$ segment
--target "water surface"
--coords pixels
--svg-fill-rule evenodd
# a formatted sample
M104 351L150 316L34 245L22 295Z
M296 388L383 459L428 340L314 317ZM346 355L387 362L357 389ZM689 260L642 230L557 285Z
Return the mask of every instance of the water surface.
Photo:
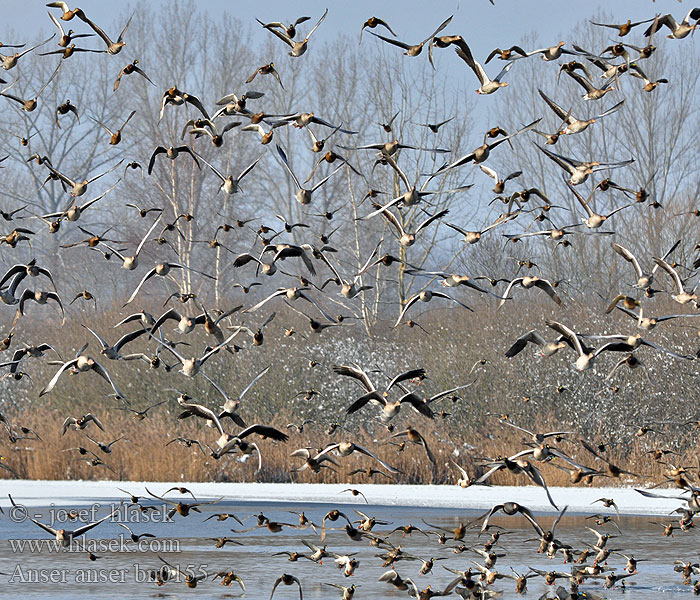
M354 576L345 578L330 556L320 565L307 560L289 562L285 556L271 556L283 550L311 553L300 541L304 539L321 546L320 537L309 528L303 530L287 528L275 535L264 528L246 533L231 533L243 528L232 519L202 521L215 512L233 513L242 518L262 511L270 520L296 524L299 517L286 511L305 511L307 518L320 525L324 515L337 505L242 502L222 502L201 508L203 514L175 515L171 522L163 522L165 515L162 510L147 518L133 509L123 508L118 517L137 533L150 532L158 537L141 542L142 552L128 538L128 533L109 519L88 533L86 546L102 558L91 562L86 551L58 552L44 548L18 547L15 539L47 540L50 536L30 521L12 522L7 508L0 518L0 569L6 589L15 597L26 599L50 597L54 600L93 596L101 598L147 597L177 597L228 598L242 594L238 586L225 587L212 575L233 569L244 581L248 598L269 598L273 583L284 572L301 579L305 599L341 598L341 591L323 584L357 585L356 598L407 597L389 585L376 580L388 569L376 555L385 551L351 539L342 531L328 531L326 541L328 550L339 554L353 554L360 563ZM621 517L621 534L608 524L601 528L580 516L564 517L556 532L557 538L579 549L595 541L595 536L584 527L591 526L618 536L608 541L608 546L643 559L638 574L626 580L626 589L602 590L602 581L589 580L581 589L609 597L632 597L636 600L682 597L692 594L692 586L683 585L681 575L673 571L673 560L698 561L698 540L695 532L674 532L674 537L662 537L662 528L648 521L663 521L657 517ZM462 542L449 541L441 546L435 533L424 536L417 532L403 538L401 532L392 533L389 541L416 557L437 559L431 573L419 576L421 561L399 561L395 569L403 578L412 577L420 589L431 585L433 590L442 590L455 576L442 567L465 570L482 558L469 550L455 555L453 548L460 543L481 548L488 537L472 529ZM508 517L492 520L509 531L499 540L498 551L506 554L495 566L500 573L527 572L530 567L545 570L569 571L571 565L564 564L562 553L552 560L538 553L534 530L524 518ZM431 531L423 521L450 529L477 516L479 511L376 506L362 504L336 506L352 519L358 518L352 507L392 524L376 526L373 533L384 535L392 528L410 523ZM160 587L148 579L148 572L162 565L157 555L182 568L209 575L192 590L183 583L171 581ZM39 521L65 520L68 506L28 508ZM550 589L539 577L528 581L528 596L537 598ZM506 579L498 581L492 588L504 591L504 598L516 596L514 582ZM279 586L275 598L299 598L296 587ZM225 535L243 543L216 549L214 539ZM626 560L613 554L607 565L622 574ZM535 515L545 529L551 527L554 515ZM95 511L98 518L108 513L104 503ZM257 520L252 517L245 521L247 527L253 527ZM77 522L67 522L63 527L75 530ZM162 505L156 500L143 500L143 504ZM87 511L84 515L89 521L95 516Z

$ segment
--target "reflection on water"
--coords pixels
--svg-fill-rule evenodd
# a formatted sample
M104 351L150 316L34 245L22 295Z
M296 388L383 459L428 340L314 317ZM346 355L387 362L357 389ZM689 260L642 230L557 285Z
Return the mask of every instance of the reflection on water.
M230 529L244 529L232 519L202 521L214 512L233 513L242 518L262 511L270 520L296 524L299 517L286 511L305 511L307 517L320 526L323 516L335 506L320 504L307 506L279 503L219 503L187 517L175 516L172 522L163 522L163 512L155 512L149 519L132 510L118 514L136 534L153 533L157 538L142 538L137 545L117 523L107 521L88 533L87 548L101 558L91 562L87 551L56 552L45 544L42 549L18 546L17 539L46 540L49 536L29 521L13 522L8 514L0 515L0 567L6 587L15 597L56 599L95 596L101 598L191 596L220 598L241 595L236 582L228 589L212 578L217 572L233 570L243 578L248 598L268 598L276 577L288 572L301 580L305 598L341 598L341 591L323 583L358 586L355 598L403 597L407 594L377 580L388 569L376 555L384 551L350 539L344 531L329 531L325 540L328 550L342 555L351 553L360 563L354 576L345 578L330 556L320 565L307 560L289 562L285 556L272 556L274 552L291 551L310 554L302 539L321 546L320 537L311 530L286 529L274 534L265 529L238 534ZM695 531L675 531L672 538L662 537L662 527L648 523L661 518L623 517L620 522L622 534L608 524L601 528L582 517L565 517L557 528L556 537L578 549L597 541L586 525L612 534L607 546L641 560L638 574L626 580L626 589L602 590L602 581L590 580L581 588L609 597L657 598L662 591L665 598L692 594L692 586L682 585L681 575L673 570L673 560L698 562L698 545ZM403 578L412 577L420 590L430 585L434 591L443 589L455 576L442 567L465 570L482 558L469 550L456 555L452 550L459 542L480 549L488 537L471 529L462 541L439 544L437 535L415 533L402 539L401 531L391 534L390 541L410 554L424 559L437 558L431 573L420 576L421 561L396 562L396 570ZM533 529L523 517L500 517L491 522L507 528L497 548L507 556L498 559L496 569L503 573L526 573L529 567L545 570L569 571L561 553L552 560L538 553ZM363 503L354 506L361 511L392 524L376 526L373 532L381 536L397 526L410 523L429 531L423 520L450 530L476 516L476 511L371 506ZM147 579L149 570L161 567L158 553L175 566L210 575L194 589L188 589L184 583L170 582L160 588ZM540 577L528 581L529 596L538 597L549 589ZM45 509L29 509L42 522L67 515ZM514 598L515 582L502 578L493 587ZM621 556L612 554L607 565L620 575L627 561ZM296 587L279 586L275 598L298 598ZM229 543L217 550L215 539L226 536L244 543L243 547ZM537 517L544 528L552 527L553 515ZM352 519L359 518L348 504L340 507ZM246 528L256 525L254 516L245 521ZM67 522L65 529L77 529L77 522ZM103 505L96 515L104 516L108 510Z

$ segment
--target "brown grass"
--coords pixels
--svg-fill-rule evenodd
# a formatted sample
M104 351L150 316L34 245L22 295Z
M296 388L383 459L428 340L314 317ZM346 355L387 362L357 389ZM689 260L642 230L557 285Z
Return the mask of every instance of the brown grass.
M57 369L43 360L26 360L22 367L34 381L4 379L2 413L14 427L21 425L37 430L42 440L0 441L0 452L21 477L32 479L121 479L126 480L364 482L364 475L348 476L350 470L379 464L357 455L339 460L339 472L291 472L302 463L288 455L298 447L318 448L348 438L370 449L402 472L393 481L404 483L450 483L457 479L453 459L475 476L484 471L483 461L502 455L511 455L525 448L521 433L498 422L498 415L507 415L513 423L536 431L567 430L575 433L554 445L585 465L604 470L606 466L583 449L577 439L613 443L606 456L617 465L645 476L635 482L662 481L666 465L650 461L648 451L664 446L681 454L668 456L666 462L695 468L698 449L697 434L682 422L694 418L693 362L668 359L650 351L642 355L652 377L649 383L639 371L621 371L608 382L604 378L618 357L600 357L601 371L580 375L571 368L572 354L566 351L544 360L529 348L513 359L505 359L502 352L543 312L543 306L523 303L518 310L506 306L500 314L479 306L473 316L456 310L436 309L415 317L430 335L416 328L382 329L375 338L366 338L358 326L332 330L319 335L307 334L306 325L287 313L267 328L265 345L254 348L243 335L235 341L245 348L235 355L221 352L206 365L206 372L234 396L267 364L274 366L243 400L240 412L248 423L265 422L290 433L288 444L261 441L263 468L258 473L256 456L243 463L233 454L216 461L196 448L164 443L178 435L213 444L216 431L193 419L178 421L175 387L216 410L223 399L200 377L191 380L173 372L152 369L144 362L109 361L97 355L91 338L92 354L106 367L136 409L163 399L170 401L152 411L148 420L136 421L109 395L110 388L95 374L64 375L54 391L38 400L38 392ZM395 421L395 433L410 425L422 432L438 461L432 467L421 447L408 443L403 447L380 443L391 434L376 419L377 409L370 405L348 418L344 410L361 392L354 382L332 374L331 365L356 362L371 370L377 365L389 374L422 365L430 377L417 388L427 395L476 379L475 385L460 392L458 401L443 400L433 408L446 414L431 421L404 407ZM91 426L87 431L103 443L124 435L130 442L117 442L111 455L105 455L80 432L59 433L66 415L78 416L92 411L107 427L104 433ZM58 338L64 359L89 338L74 320L59 331L26 329L18 338L36 343ZM675 349L696 345L694 329L666 327L652 334L656 343ZM580 306L556 317L587 332L603 330L596 312ZM86 321L111 342L123 332L110 327L124 313L114 310ZM60 451L78 445L94 451L115 471L85 463L75 451ZM538 465L550 485L569 485L568 474L549 465ZM492 478L494 484L526 484L529 479L501 472ZM187 335L194 354L211 342L202 332ZM657 422L656 431L638 439L633 435L638 425ZM130 350L154 353L155 344L141 338ZM323 394L309 401L298 395L312 387ZM336 419L345 426L329 437L325 430ZM286 426L312 418L300 434ZM627 481L598 477L593 485L609 485ZM282 331L292 323L300 334L288 338ZM468 374L479 358L488 362ZM370 375L378 384L384 380L378 372ZM374 483L390 481L378 475ZM615 327L630 326L624 319ZM537 326L548 338L547 327ZM250 325L265 318L257 315ZM313 369L307 361L319 361Z
M228 455L218 461L204 454L195 446L188 448L175 443L165 447L165 443L177 435L206 442L214 438L213 430L199 421L178 421L175 414L159 414L142 421L119 414L109 413L109 432L117 431L127 439L113 445L113 453L105 455L85 435L105 442L114 439L92 425L85 431L68 431L64 436L60 435L61 412L49 410L41 417L53 425L43 429L42 441L21 440L13 445L4 444L3 453L7 462L22 478L47 480L76 479L151 480L160 481L229 481L359 483L431 483L447 484L456 481L458 473L451 461L458 463L475 476L486 471L479 457L495 457L504 454L504 450L524 448L522 435L491 418L485 431L470 435L469 444L478 448L478 455L457 447L451 439L427 438L437 464L431 466L422 447L408 443L402 446L379 443L390 435L380 428L371 435L365 428L351 435L341 429L331 437L312 424L307 424L301 434L291 430L289 442L285 444L259 440L263 458L263 467L258 473L256 455L242 463L239 455ZM399 470L400 474L389 479L378 475L369 480L363 474L349 475L352 469L371 467L382 469L380 465L368 457L357 455L341 459L337 474L325 469L318 475L309 471L291 472L303 462L288 455L295 449L302 447L319 448L348 438L372 450L381 458ZM642 438L629 444L614 447L604 454L612 462L631 471L643 473L644 479L631 478L637 484L646 481L663 481L666 464L651 461L647 450L654 445ZM575 435L554 445L576 460L605 472L605 465L588 454L578 443ZM552 466L537 464L550 486L571 486L568 474ZM85 447L100 456L113 471L103 466L91 466L75 451L61 451L80 446ZM515 476L506 472L494 475L490 481L497 485L520 485L530 483L525 476ZM676 464L695 465L698 447L671 461ZM596 485L616 485L629 482L630 478L624 475L618 480L602 476L594 481ZM543 430L553 429L559 425L552 417L542 420ZM33 428L39 426L26 417L18 416L18 422ZM288 419L280 418L272 422L284 431ZM427 435L431 428L427 423L421 429Z

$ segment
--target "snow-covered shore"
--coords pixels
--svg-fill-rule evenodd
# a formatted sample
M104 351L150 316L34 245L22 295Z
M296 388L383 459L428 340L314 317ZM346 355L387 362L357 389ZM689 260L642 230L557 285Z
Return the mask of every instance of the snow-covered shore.
M515 487L509 486L475 486L465 489L454 486L422 485L388 485L356 484L355 488L360 490L372 505L472 509L487 509L495 504L512 501L525 505L536 511L553 512L553 508L548 502L543 489L532 486ZM7 480L3 487L17 502L27 506L69 505L80 506L99 501L114 501L125 497L117 487L139 495L146 495L145 487L157 494L174 485L181 486L183 482L74 481ZM250 502L262 504L269 502L287 502L303 504L320 503L342 504L358 502L350 493L339 493L349 488L348 484L206 483L186 484L200 498L223 498L224 502ZM646 498L630 487L612 488L568 488L550 488L552 497L560 508L568 505L568 513L609 512L599 503L592 506L593 502L601 497L614 498L621 514L630 515L668 514L683 503L679 500ZM678 490L654 490L668 496L678 496ZM9 507L9 498L0 496L0 506Z

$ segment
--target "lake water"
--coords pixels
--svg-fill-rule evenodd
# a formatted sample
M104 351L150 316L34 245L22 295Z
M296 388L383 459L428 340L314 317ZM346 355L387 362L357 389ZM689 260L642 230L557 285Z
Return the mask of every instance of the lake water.
M46 540L50 537L30 521L12 522L7 507L0 517L0 570L5 592L17 598L76 598L175 597L228 598L241 595L236 583L230 589L212 578L216 572L234 570L244 580L247 598L269 598L275 579L285 572L301 579L305 599L342 598L342 591L323 584L357 585L355 598L404 597L408 595L377 579L388 569L375 555L385 551L369 546L367 541L354 542L343 532L330 531L326 537L327 550L341 554L353 553L360 564L354 576L345 578L330 556L321 565L305 560L290 563L285 556L270 556L277 551L311 552L300 541L304 539L321 546L320 537L310 529L301 530L286 528L279 534L262 529L247 533L232 533L230 528L243 529L232 519L202 521L205 517L218 512L233 513L242 518L262 511L271 520L297 524L298 518L286 511L305 511L308 518L320 525L323 516L336 506L352 519L357 518L354 507L392 525L378 526L372 531L380 536L395 527L409 523L430 530L421 520L450 529L475 517L480 511L373 506L364 503L352 505L220 502L185 518L176 514L171 522L163 522L164 510L146 518L133 510L123 508L119 519L127 518L135 533L152 532L157 538L144 540L142 552L128 538L128 533L111 520L103 523L88 533L87 547L103 558L91 562L86 552L68 552L19 546L17 540ZM590 580L580 589L609 597L628 597L637 600L692 596L692 586L683 586L681 575L673 571L673 560L698 562L698 540L696 532L675 531L675 538L662 537L662 527L648 523L652 520L669 522L659 517L621 517L622 535L608 525L597 529L619 536L609 540L607 546L649 561L639 563L639 574L626 580L626 589L602 590L601 580ZM440 546L435 535L426 537L416 532L405 538L397 531L389 539L408 553L424 558L439 558L430 574L419 576L420 561L396 562L396 570L403 578L412 577L421 590L431 584L433 590L441 590L455 577L442 566L466 571L479 556L471 552L453 553L454 540ZM533 529L524 518L509 517L492 520L510 531L501 537L497 550L506 554L495 566L500 573L527 572L530 566L544 570L569 571L560 553L553 561L538 553ZM148 579L148 571L162 566L158 554L174 565L210 575L193 590L173 580L160 587ZM584 527L597 525L580 516L563 518L555 537L579 549L596 538ZM65 519L68 506L28 508L30 514L43 522ZM528 596L536 598L557 586L547 586L540 577L528 580ZM503 598L516 597L513 580L499 580L492 588L504 591ZM467 532L463 544L481 548L488 536L477 537L478 529ZM279 586L274 598L299 598L297 587ZM244 544L216 548L212 538L228 536ZM624 573L625 558L613 555L607 563L618 574ZM545 529L551 527L554 515L535 516ZM99 518L108 512L104 501L96 514ZM144 504L161 505L157 500L144 500ZM188 500L176 492L167 497ZM64 527L74 530L78 525L71 521ZM256 519L248 519L245 526L254 527ZM83 515L90 521L94 515L88 512Z

